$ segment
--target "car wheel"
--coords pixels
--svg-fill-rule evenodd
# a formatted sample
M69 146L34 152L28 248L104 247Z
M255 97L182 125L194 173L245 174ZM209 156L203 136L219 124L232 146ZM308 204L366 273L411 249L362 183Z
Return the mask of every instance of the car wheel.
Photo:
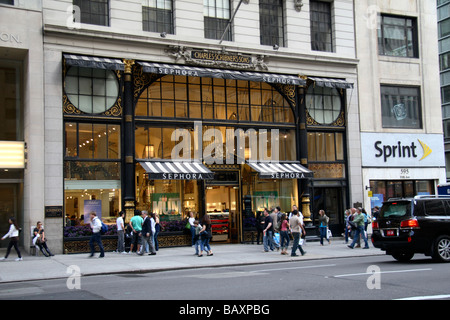
M414 253L393 253L392 255L394 259L396 259L398 261L404 262L408 261L412 259L414 255Z
M450 262L450 237L445 235L437 238L434 245L434 253L433 258L438 261L445 262Z

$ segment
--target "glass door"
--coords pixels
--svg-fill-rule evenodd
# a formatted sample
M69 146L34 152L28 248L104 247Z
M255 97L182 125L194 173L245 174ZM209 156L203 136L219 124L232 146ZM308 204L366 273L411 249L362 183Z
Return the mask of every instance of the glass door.
M22 213L20 197L21 199L20 184L8 183L0 183L0 231L1 237L8 232L10 226L8 221L10 217L15 217L17 222L20 228L22 226L21 211ZM0 239L0 247L5 248L9 242L9 238L2 241Z

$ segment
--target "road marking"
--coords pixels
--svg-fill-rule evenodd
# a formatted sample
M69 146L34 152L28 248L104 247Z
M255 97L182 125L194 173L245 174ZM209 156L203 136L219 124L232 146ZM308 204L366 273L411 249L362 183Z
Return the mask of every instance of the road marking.
M302 269L314 268L327 267L332 267L337 265L335 264L330 264L326 265L319 265L309 266L297 267L283 268L271 269L259 270L249 271L252 273L266 272L275 271L287 270Z
M379 274L398 273L415 272L426 271L430 271L433 269L429 268L425 268L423 269L414 269L404 270L386 271L378 272L375 274ZM369 272L366 272L362 273L346 274L338 275L331 276L336 278L347 277L357 276L366 275L373 275L374 273Z
M450 294L446 294L448 295L441 295L427 296L423 296L411 297L395 299L393 300L429 300L442 299L446 299L450 298Z

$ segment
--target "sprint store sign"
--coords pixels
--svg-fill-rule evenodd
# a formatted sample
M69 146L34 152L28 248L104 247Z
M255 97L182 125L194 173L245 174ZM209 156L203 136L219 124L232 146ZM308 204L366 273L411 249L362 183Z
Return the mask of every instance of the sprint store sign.
M362 165L366 167L445 167L444 143L442 134L409 134L387 133L361 133L362 157Z

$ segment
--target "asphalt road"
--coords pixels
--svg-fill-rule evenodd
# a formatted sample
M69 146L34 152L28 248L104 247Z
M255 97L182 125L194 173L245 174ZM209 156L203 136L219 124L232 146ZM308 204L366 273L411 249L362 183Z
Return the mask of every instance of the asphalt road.
M427 257L418 255L409 263L400 263L387 256L330 259L244 266L161 272L142 274L125 274L79 277L75 273L68 279L23 282L0 284L0 300L129 300L176 300L174 313L185 307L185 301L200 302L207 306L209 301L218 300L223 301L251 301L256 304L272 301L315 300L384 300L413 298L418 300L437 299L450 299L450 264L434 263Z

